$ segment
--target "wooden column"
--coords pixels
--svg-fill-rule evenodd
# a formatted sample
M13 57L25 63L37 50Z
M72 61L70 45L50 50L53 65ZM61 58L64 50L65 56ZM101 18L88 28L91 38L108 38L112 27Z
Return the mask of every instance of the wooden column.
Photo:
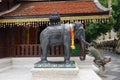
M27 27L26 31L27 37L26 43L29 44L29 31L30 27Z
M108 39L111 39L111 31L108 32L109 36L108 34Z
M103 40L105 40L105 34L103 34Z
M36 39L36 43L35 41L36 45L38 41L39 36L38 38L38 32L39 32L38 28L36 28L35 33Z

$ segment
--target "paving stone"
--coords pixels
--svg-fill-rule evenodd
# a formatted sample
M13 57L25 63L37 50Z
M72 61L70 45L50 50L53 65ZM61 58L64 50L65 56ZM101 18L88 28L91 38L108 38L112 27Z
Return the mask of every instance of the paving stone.
M106 65L106 73L107 77L100 77L104 80L120 80L120 55L118 55L114 52L110 52L105 50L100 49L100 50L103 54L105 56L111 56L111 62Z

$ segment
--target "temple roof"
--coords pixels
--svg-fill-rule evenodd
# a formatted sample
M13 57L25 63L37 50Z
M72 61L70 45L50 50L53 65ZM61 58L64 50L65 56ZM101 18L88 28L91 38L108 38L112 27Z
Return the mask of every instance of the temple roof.
M65 1L49 2L31 2L21 3L21 5L15 10L9 13L2 15L5 16L12 16L12 17L16 16L20 17L18 16L41 16L51 14L52 11L55 10L61 15L77 15L75 14L79 15L83 15L94 14L100 14L104 13L103 14L107 13L108 15L108 10L105 10L107 11L101 9L97 6L93 0L87 0L83 1Z
M35 25L35 24L39 25L37 24L44 22L49 23L49 17L52 12L55 11L59 14L60 14L61 19L61 23L62 22L68 21L73 22L77 20L77 21L81 21L87 23L89 19L89 21L94 21L103 20L103 22L105 22L109 21L110 17L109 13L109 9L108 8L104 8L99 2L98 0L80 0L78 1L61 1L45 2L28 2L30 1L26 2L20 2L20 4L12 10L12 9L6 12L2 13L2 15L0 15L0 25L3 26L10 24L11 26L18 25L26 25L30 24Z

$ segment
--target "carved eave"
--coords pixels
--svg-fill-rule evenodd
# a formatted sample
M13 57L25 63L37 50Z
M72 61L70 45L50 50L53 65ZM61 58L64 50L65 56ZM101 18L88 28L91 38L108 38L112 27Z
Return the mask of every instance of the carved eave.
M93 16L75 16L65 17L61 17L62 22L63 21L68 20L74 21L75 20L91 20L94 19L92 20L98 19L102 19L100 20L105 19L109 19L109 15L102 15L104 16L100 15L95 15ZM17 22L35 22L38 21L36 22L45 21L49 21L49 18L26 18L24 19L0 19L0 23L4 23Z
M100 9L104 11L109 11L109 8L107 8L100 4L99 0L94 0L95 5Z
M19 26L28 27L32 25L32 27L37 27L41 25L45 24L49 25L49 18L26 18L24 19L0 19L0 27L5 27L9 25L9 27ZM62 23L67 22L81 21L82 23L86 24L90 22L102 21L103 22L109 22L109 15L105 15L101 16L102 15L97 16L99 15L96 15L92 16L77 16L65 17L61 17L61 21Z
M0 11L0 16L4 15L5 14L9 13L15 10L19 7L21 6L21 4L17 4L17 5L13 7L9 10L1 12Z

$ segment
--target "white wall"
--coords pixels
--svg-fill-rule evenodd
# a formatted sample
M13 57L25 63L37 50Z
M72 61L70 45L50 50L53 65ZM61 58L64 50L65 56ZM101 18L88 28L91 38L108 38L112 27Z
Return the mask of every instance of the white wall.
M118 39L117 36L116 32L114 32L113 28L110 32L110 34L108 33L105 34L107 35L102 35L96 39L96 43L97 42L100 43L98 42L108 41L116 39ZM111 38L108 37L111 35ZM104 36L104 41L103 39Z

